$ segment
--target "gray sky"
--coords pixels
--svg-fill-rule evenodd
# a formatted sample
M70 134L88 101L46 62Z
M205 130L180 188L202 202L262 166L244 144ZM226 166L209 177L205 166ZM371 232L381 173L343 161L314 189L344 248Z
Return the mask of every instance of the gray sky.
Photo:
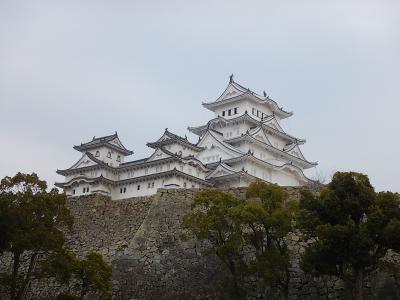
M188 125L201 125L213 116L200 103L216 99L226 86L230 74L235 73L235 80L257 92L265 91L283 107L295 115L282 123L287 132L308 140L302 149L307 159L319 162L318 172L328 178L335 170L352 170L366 173L378 190L400 191L399 119L400 39L400 1L394 1L194 1L0 1L0 176L13 175L18 171L36 172L50 184L64 179L55 173L56 169L70 167L81 155L71 147L94 137L110 134L117 130L125 146L135 151L134 160L151 153L144 143L156 140L167 126L171 131L197 139L185 131ZM306 173L312 177L315 170Z

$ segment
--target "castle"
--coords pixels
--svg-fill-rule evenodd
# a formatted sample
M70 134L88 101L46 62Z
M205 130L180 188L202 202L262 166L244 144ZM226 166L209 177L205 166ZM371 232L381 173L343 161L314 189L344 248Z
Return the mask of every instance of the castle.
M155 150L149 157L132 161L125 161L126 157L134 153L125 148L117 134L101 137L73 147L82 153L82 157L68 169L57 170L58 174L65 176L65 182L54 184L63 189L67 196L78 196L98 193L109 196L114 200L154 194L160 188L244 187L257 178L269 182L285 186L300 186L308 184L311 180L304 175L303 170L317 165L317 163L306 160L299 147L305 140L294 137L284 132L279 123L283 119L290 117L292 113L284 110L264 92L261 96L234 81L231 74L228 85L220 97L212 102L203 103L204 107L215 113L215 117L202 126L188 127L189 131L199 136L198 143L192 143L185 137L181 137L166 130L158 140L147 145Z

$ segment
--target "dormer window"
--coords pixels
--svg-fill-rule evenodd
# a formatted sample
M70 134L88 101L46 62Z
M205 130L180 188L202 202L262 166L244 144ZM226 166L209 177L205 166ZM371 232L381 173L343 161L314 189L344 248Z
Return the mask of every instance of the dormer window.
M121 158L119 154L117 157L117 162L121 162Z
M111 154L110 150L107 154L107 157L110 158L111 158Z
M100 152L98 151L96 151L95 157L99 157L100 156Z

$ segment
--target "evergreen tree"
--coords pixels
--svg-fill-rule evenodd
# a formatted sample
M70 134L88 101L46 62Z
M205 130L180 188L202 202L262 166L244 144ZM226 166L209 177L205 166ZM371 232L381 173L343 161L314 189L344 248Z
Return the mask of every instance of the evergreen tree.
M346 295L350 298L363 299L363 284L365 275L369 272L376 270L380 262L390 250L400 251L400 200L398 195L388 192L375 193L374 189L370 183L367 176L359 173L351 172L336 172L332 180L318 196L308 191L303 192L300 201L300 210L299 224L306 236L315 241L307 248L303 258L302 264L305 272L314 272L318 274L336 276L344 281L346 289Z
M13 177L6 177L0 181L0 256L3 256L3 261L10 260L10 268L6 268L4 272L0 273L0 284L8 291L11 300L26 298L27 287L32 280L46 280L50 278L56 279L60 283L69 284L72 278L74 283L78 283L80 296L66 295L60 295L58 299L81 299L88 293L98 294L103 299L110 298L110 291L111 268L103 259L101 255L93 252L89 253L84 259L80 260L66 248L63 229L71 228L74 219L66 206L66 195L58 193L58 189L53 189L48 192L46 182L39 179L35 173L29 174L19 173Z
M279 186L257 181L249 185L246 194L246 200L241 200L229 193L218 190L211 190L199 192L196 196L191 211L184 217L183 226L191 232L200 240L207 240L210 245L205 254L215 253L228 267L232 275L237 297L244 297L245 293L242 283L243 276L254 272L261 277L266 284L277 284L282 292L283 297L287 300L290 275L289 270L290 265L289 252L286 237L293 229L293 219L295 215L296 203L287 201L288 194Z

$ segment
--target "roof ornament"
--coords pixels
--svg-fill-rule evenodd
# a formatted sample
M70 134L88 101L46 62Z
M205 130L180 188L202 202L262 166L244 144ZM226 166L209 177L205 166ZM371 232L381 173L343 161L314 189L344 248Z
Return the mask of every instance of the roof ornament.
M95 140L95 136L93 136L93 140Z
M168 130L168 128L165 128L165 132L169 131Z
M186 134L185 137L186 141L188 139Z
M264 89L263 93L264 97L267 97L266 91Z
M229 83L232 83L233 81L233 75L234 77L233 72L229 77Z

